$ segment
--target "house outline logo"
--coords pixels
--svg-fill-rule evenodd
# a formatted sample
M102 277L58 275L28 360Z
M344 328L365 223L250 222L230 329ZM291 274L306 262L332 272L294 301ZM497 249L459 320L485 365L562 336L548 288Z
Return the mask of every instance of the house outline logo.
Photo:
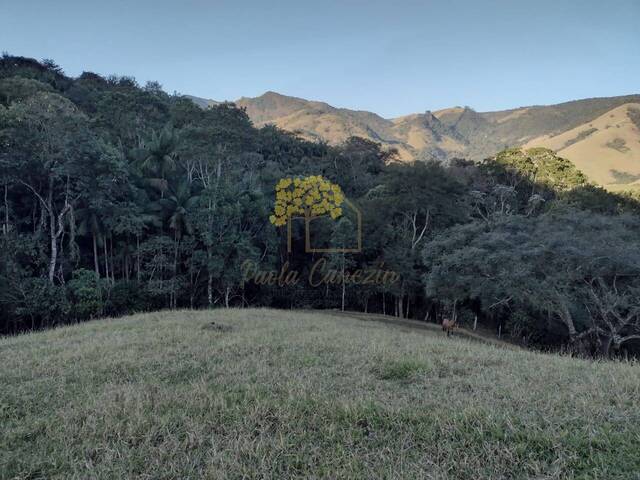
M288 253L292 253L292 233L291 220L295 218L305 220L305 253L360 253L362 249L362 215L360 209L348 199L346 197L343 202L352 209L356 216L357 229L356 230L356 241L357 247L353 248L336 248L332 247L328 248L314 248L311 244L311 224L314 219L326 217L326 215L308 217L298 216L288 218L287 227L287 249Z
M320 176L307 176L309 177L282 178L276 186L276 200L274 210L274 214L270 216L270 221L277 227L287 225L287 252L292 253L292 219L303 219L305 223L305 253L360 253L362 249L362 212L355 204L345 197L339 185L332 183ZM311 224L316 219L329 217L335 220L342 216L343 205L349 208L354 212L356 219L356 246L350 248L342 247L315 248L311 244Z

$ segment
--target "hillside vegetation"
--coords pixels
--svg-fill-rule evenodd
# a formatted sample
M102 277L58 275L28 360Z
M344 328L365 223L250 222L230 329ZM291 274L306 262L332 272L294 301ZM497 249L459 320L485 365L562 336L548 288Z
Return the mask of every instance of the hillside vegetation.
M154 81L142 86L130 77L103 77L86 71L76 78L67 77L54 62L4 55L0 59L0 334L22 332L101 317L164 309L244 306L365 311L439 323L447 315L535 348L566 349L588 356L625 357L640 351L640 203L631 195L614 194L594 186L570 161L545 148L509 148L479 163L461 159L445 162L400 162L379 143L353 136L338 145L310 142L272 126L254 127L246 111L228 103L201 108L189 99L167 93ZM477 133L473 126L479 114L459 108L441 117L427 116L435 136L455 142ZM285 113L288 103L273 94L265 106ZM413 118L393 125L414 136ZM513 120L541 114L534 109L508 114ZM264 281L281 278L283 269L296 276L296 282ZM455 121L457 134L448 137L446 123ZM611 138L611 146L620 151L627 147ZM354 118L367 119L371 114L356 112ZM506 116L491 121L507 123Z
M496 347L428 331L407 330L401 327L320 313L255 309L182 311L138 315L112 320L103 320L0 340L0 478L97 479L130 478L182 479L279 478L586 479L634 479L640 470L640 368L634 363L594 362Z

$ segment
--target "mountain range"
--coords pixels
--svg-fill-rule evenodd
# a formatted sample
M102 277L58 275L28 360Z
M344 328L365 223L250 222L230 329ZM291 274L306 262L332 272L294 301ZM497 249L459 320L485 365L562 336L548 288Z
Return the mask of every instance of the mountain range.
M272 124L308 139L338 144L355 135L381 143L386 148L396 148L400 160L446 160L457 156L479 161L507 147L522 146L526 147L543 146L552 149L572 161L595 182L614 190L640 186L640 95L634 95L584 99L554 105L522 107L504 111L478 112L469 107L455 107L387 119L371 112L338 108L322 102L287 96L274 92L267 92L261 96L253 98L242 97L233 103L244 109L257 127ZM220 102L189 96L195 102L204 108Z

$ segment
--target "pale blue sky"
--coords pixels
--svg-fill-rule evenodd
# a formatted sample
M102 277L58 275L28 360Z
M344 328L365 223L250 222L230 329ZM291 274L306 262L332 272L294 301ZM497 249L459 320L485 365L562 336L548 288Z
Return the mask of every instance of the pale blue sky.
M221 100L260 95L268 90L327 102L336 106L373 111L387 117L464 104L481 111L511 108L524 105L555 103L579 98L640 93L640 0L509 0L398 1L358 0L289 1L119 0L0 0L0 50L16 55L54 59L67 74L75 76L86 70L104 74L131 75L140 81L157 80L168 90Z

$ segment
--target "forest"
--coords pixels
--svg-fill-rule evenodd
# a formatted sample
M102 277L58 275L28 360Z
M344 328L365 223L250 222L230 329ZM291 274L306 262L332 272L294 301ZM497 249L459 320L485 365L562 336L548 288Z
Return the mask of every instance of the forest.
M355 136L339 146L307 141L271 126L255 129L245 111L228 102L203 109L182 95L166 93L158 83L137 84L134 78L83 73L76 78L67 77L53 61L2 55L0 65L0 333L8 334L134 312L164 309L262 306L298 309L336 309L375 312L434 322L453 314L463 326L475 324L532 348L559 349L589 356L636 355L640 350L640 200L638 193L612 193L590 183L571 163L548 150L508 148L479 163L460 159L439 163L400 163L394 151ZM283 178L304 178L316 175L337 186L362 214L362 249L357 253L306 253L303 225L294 225L291 252L287 247L287 230L270 222L278 182ZM242 265L248 261L266 271L294 270L306 273L319 258L337 272L384 269L397 273L397 281L361 285L343 281L314 287L304 283L272 285L244 281ZM317 234L336 245L346 245L355 219L345 213L334 222L319 225Z

